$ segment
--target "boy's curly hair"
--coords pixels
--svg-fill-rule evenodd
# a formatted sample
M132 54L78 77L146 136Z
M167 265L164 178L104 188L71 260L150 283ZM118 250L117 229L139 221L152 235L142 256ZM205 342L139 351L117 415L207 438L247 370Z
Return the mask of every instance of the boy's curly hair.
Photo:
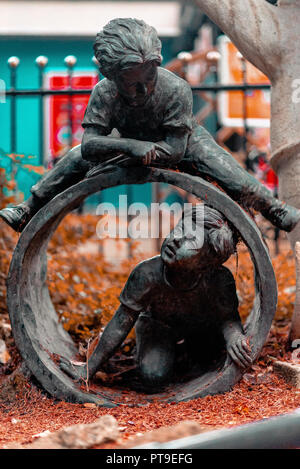
M196 230L204 230L204 237L211 251L216 257L218 264L224 263L232 254L236 253L237 245L240 240L238 232L226 219L219 211L201 203L193 206L191 210L187 210L184 214L182 219L183 221L185 217L192 216L192 221Z
M162 63L161 48L161 42L158 37L156 30L141 20L130 18L119 18L111 21L97 34L94 46L94 54L99 63L100 72L107 78L112 79L119 71L124 70L136 65L148 62L154 62L158 65Z
M239 241L239 236L237 232L232 225L230 225L223 215L218 211L205 205L204 208L204 228L207 234L207 238L209 245L213 251L218 257L220 263L224 263L232 254L236 253L237 245Z

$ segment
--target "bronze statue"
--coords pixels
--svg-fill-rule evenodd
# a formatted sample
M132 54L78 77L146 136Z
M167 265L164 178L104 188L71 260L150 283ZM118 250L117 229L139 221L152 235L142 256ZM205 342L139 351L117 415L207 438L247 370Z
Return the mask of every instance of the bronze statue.
M132 167L116 167L91 178L86 178L52 199L46 206L42 207L21 235L13 255L7 280L7 304L16 345L28 368L36 379L50 395L58 399L81 403L92 402L105 407L110 407L127 402L127 398L123 401L118 388L114 389L93 381L91 387L81 386L59 367L60 357L72 361L77 357L77 348L59 320L50 297L47 283L46 252L49 241L60 221L85 198L102 190L122 184L142 184L162 181L188 191L200 200L207 200L207 204L222 214L227 221L238 233L247 246L253 262L255 299L253 307L243 326L246 341L251 349L250 357L252 362L258 358L265 342L276 310L277 300L277 286L274 272L267 248L256 225L242 208L221 190L201 178L177 171L141 165L132 172ZM197 328L197 336L199 340L175 343L176 362L174 366L175 375L171 377L172 385L154 397L165 402L179 402L229 391L242 377L243 369L229 358L224 342L224 335L216 334L220 329L217 323L209 332L205 327ZM128 371L127 365L115 355L101 370L110 373L121 372L123 385L144 392L145 388L133 370ZM200 249L204 231L202 225L197 226L196 237L191 253L196 249ZM212 230L207 233L211 239L213 232L217 235L214 245L225 251L221 241L227 238L218 230ZM183 276L175 282L168 274L166 278L170 285L185 290L187 285ZM204 361L197 366L186 367L189 357ZM150 401L152 396L140 396L139 400ZM198 277L197 274L188 287L193 287ZM221 346L220 357L212 358ZM181 322L179 326L174 325L179 332L185 324ZM195 344L196 348L193 353L188 344ZM220 252L216 252L216 257L221 264ZM211 311L215 311L215 300L209 299L214 306ZM232 295L231 309L236 301ZM89 349L92 351L97 339ZM210 290L214 280L211 277Z
M247 207L252 207L278 227L286 231L291 231L300 220L300 211L278 200L262 185L242 168L229 153L219 147L209 133L195 122L192 113L192 93L189 85L183 80L161 67L161 43L154 28L149 26L140 20L123 18L110 21L97 36L94 46L95 55L99 62L100 71L106 78L100 81L94 88L88 104L83 122L84 134L81 145L73 149L31 189L32 195L28 200L14 207L6 208L0 211L0 217L16 231L21 231L37 211L59 193L85 178L87 173L94 175L93 168L98 164L102 165L108 160L116 164L123 164L135 166L142 164L176 169L216 181L232 198ZM112 129L118 129L121 138L110 136ZM100 166L100 171L105 169Z
M142 380L148 391L157 391L173 377L176 366L176 345L184 343L185 359L184 372L188 372L188 366L197 365L204 370L226 350L233 361L242 368L247 368L251 363L251 351L246 339L239 316L235 282L230 270L222 265L235 251L238 238L235 232L217 210L198 204L190 213L186 213L162 245L161 254L139 263L131 273L120 296L120 306L112 319L106 327L87 363L79 365L62 358L61 367L66 373L75 379L83 379L92 378L96 371L104 365L126 338L135 323L138 370ZM197 214L202 211L202 215L197 223ZM192 224L187 224L188 217L192 218Z

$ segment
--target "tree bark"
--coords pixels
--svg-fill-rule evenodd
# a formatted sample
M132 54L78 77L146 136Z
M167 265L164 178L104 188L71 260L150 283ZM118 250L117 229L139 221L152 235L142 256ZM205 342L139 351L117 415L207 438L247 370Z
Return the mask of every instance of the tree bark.
M279 21L277 8L263 0L217 0L195 0L195 2L224 32L235 44L247 60L251 62L264 73L268 76L275 73L274 54L279 55L275 47L274 38L277 34L278 22Z

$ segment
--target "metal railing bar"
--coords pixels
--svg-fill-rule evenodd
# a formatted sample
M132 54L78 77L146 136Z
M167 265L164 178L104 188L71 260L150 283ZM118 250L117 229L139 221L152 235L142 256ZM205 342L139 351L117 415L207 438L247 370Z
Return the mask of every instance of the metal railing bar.
M43 96L50 95L48 96L55 95L69 95L84 94L88 95L92 93L92 89L86 89L80 90L76 89L68 90L69 89L63 90L50 90L42 89L44 90L37 89L19 90L10 89L6 90L6 97L13 96L25 96L23 97L30 96Z
M198 91L216 92L227 91L236 91L265 90L269 90L271 89L271 85L265 84L250 84L230 85L217 84L213 85L205 85L195 86L191 87L193 92Z

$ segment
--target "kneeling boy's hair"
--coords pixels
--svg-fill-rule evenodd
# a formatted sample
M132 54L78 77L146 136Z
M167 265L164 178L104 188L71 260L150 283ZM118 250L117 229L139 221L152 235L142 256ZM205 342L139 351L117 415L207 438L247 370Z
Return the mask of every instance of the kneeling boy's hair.
M204 204L198 204L191 209L191 211L184 212L184 217L189 216L192 212L192 221L195 225L196 229L204 229L204 233L205 239L212 251L216 256L219 263L224 263L230 256L236 252L238 241L239 243L239 236L236 230L225 218L220 212Z
M208 243L213 250L219 258L221 263L225 262L230 256L236 252L237 244L239 240L238 235L236 231L229 223L222 214L218 211L205 205L204 208L204 228L207 234Z
M109 79L112 79L119 71L128 69L130 67L148 62L154 62L159 66L162 60L161 51L161 42L158 37L156 30L141 20L130 18L119 18L111 21L97 34L94 49L95 56L99 63L99 67L102 74Z

